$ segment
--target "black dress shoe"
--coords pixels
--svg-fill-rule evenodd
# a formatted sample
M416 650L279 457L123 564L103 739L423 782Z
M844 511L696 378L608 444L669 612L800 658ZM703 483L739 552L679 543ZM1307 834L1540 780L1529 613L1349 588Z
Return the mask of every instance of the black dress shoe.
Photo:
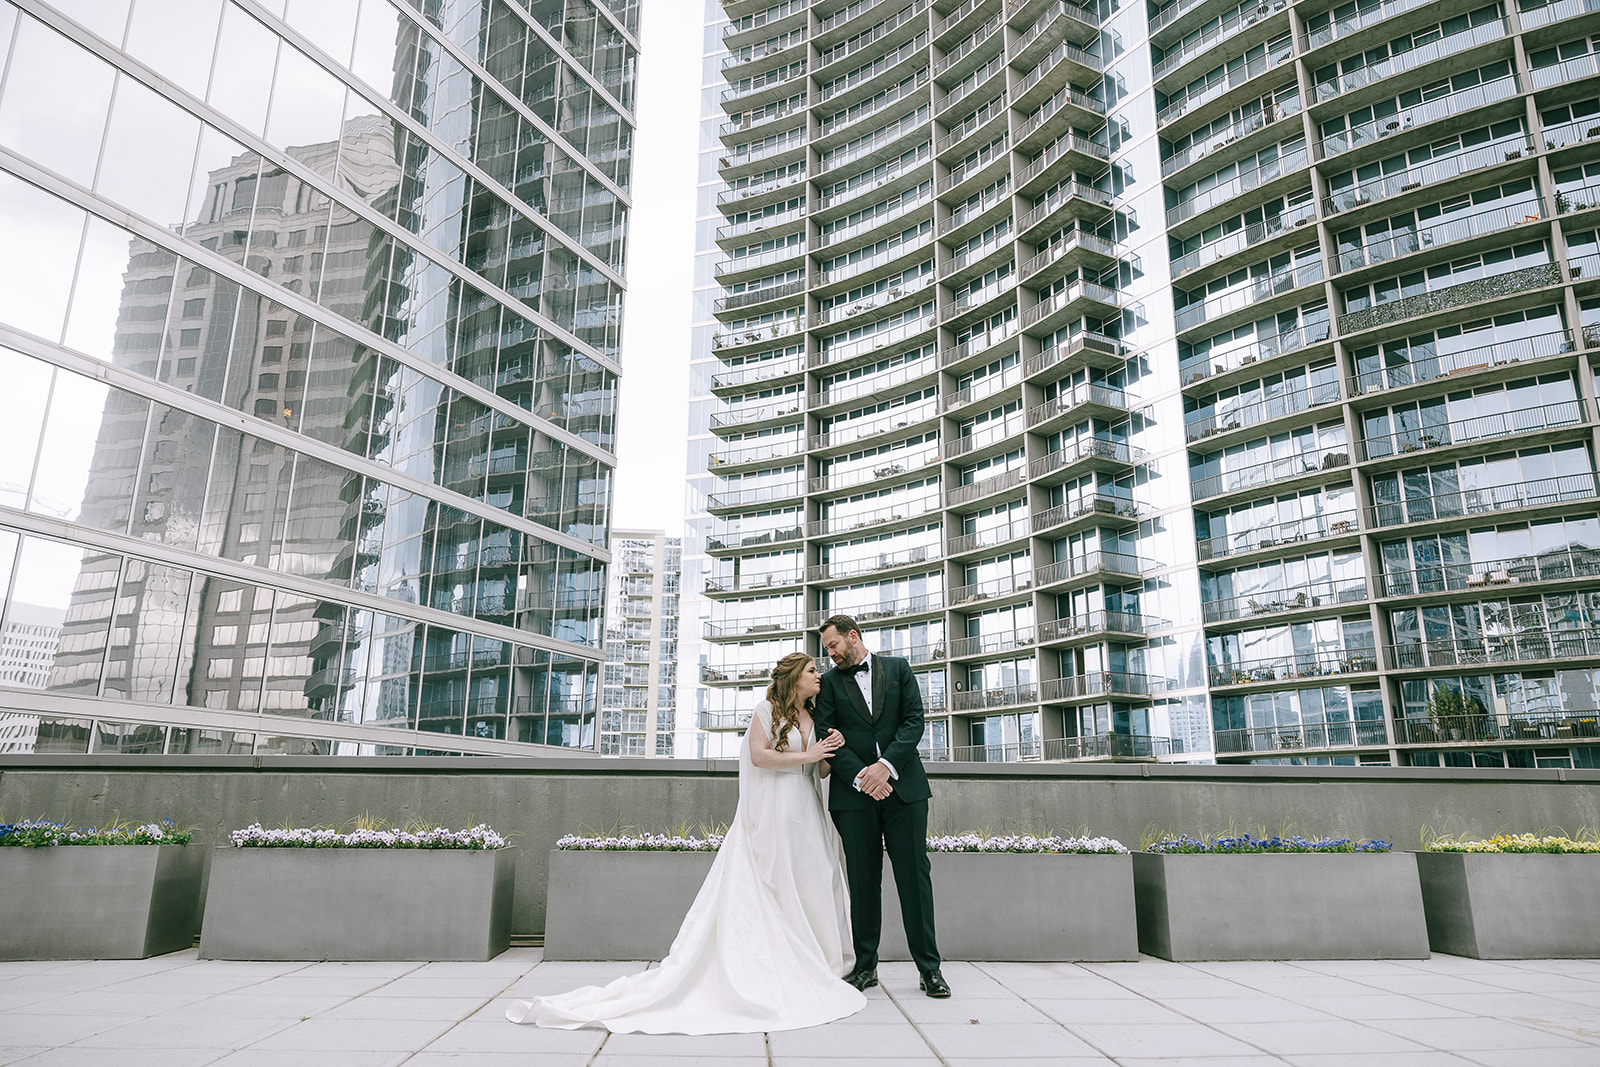
M844 980L859 990L864 991L879 984L875 968L866 968L853 971L845 976Z
M951 996L951 990L938 969L920 972L919 989L925 992L927 996L935 998L946 998Z

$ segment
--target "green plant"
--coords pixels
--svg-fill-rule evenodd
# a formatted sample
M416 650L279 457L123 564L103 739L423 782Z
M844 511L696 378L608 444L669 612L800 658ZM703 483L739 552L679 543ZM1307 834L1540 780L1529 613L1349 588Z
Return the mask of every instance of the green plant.
M49 847L67 845L144 845L171 844L186 845L193 840L193 829L178 829L170 818L156 823L136 825L125 820L117 820L105 827L67 828L65 824L42 819L33 819L11 824L0 823L0 846L27 847Z

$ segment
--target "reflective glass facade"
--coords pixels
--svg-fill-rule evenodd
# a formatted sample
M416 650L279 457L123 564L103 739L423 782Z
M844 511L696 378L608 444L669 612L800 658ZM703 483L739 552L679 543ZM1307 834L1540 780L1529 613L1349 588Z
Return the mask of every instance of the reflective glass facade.
M603 755L672 757L676 755L678 656L681 593L682 539L657 531L617 530L612 537L612 563L608 585L605 647L606 661L601 703L600 750Z
M595 748L637 48L637 5L619 0L228 1L64 0L0 6L0 349L5 375L0 533L7 625L55 613L60 638L41 685L0 677L6 709L38 718L37 751L218 752L519 752L519 743Z
M708 63L724 75L710 157L720 221L702 236L718 283L699 351L708 356L704 509L706 727L737 725L779 654L818 645L810 630L835 611L856 615L871 646L910 658L924 684L929 759L1160 759L1587 767L1600 755L1600 486L1595 467L1600 183L1600 15L1574 0L1473 3L1181 0L1160 4L1044 0L729 0L709 16Z

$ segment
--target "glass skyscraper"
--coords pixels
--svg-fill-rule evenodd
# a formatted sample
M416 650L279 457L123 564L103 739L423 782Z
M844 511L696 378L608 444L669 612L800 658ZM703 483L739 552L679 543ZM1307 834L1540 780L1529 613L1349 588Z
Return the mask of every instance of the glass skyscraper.
M8 386L0 400L0 566L9 620L61 619L48 668L0 678L6 714L36 720L36 751L370 753L513 753L538 745L595 748L638 35L632 0L274 0L66 0L0 7L0 354Z
M1226 0L1082 4L1072 0L725 0L708 14L708 70L721 70L720 111L706 117L702 177L715 175L700 238L716 284L696 341L707 446L690 477L706 487L694 522L709 604L700 650L704 726L729 729L744 720L779 655L817 645L812 629L831 613L853 613L871 646L912 660L929 710L926 756L960 760L1155 758L1350 764L1593 766L1600 757L1600 476L1596 476L1596 362L1600 355L1600 13L1580 1Z

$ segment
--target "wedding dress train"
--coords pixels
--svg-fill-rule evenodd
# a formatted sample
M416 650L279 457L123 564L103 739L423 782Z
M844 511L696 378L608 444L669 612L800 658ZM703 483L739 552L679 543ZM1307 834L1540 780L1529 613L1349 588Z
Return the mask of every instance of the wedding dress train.
M827 814L816 763L781 769L760 769L751 762L748 730L739 751L739 799L736 813L712 866L666 957L658 966L608 983L515 1004L506 1012L510 1021L564 1029L600 1025L614 1032L703 1034L775 1031L813 1026L848 1016L866 1005L864 995L841 979L854 965L847 886L841 844ZM762 730L772 714L764 700L754 710L751 729ZM800 749L800 731L790 730L789 750ZM804 740L814 744L814 730Z

